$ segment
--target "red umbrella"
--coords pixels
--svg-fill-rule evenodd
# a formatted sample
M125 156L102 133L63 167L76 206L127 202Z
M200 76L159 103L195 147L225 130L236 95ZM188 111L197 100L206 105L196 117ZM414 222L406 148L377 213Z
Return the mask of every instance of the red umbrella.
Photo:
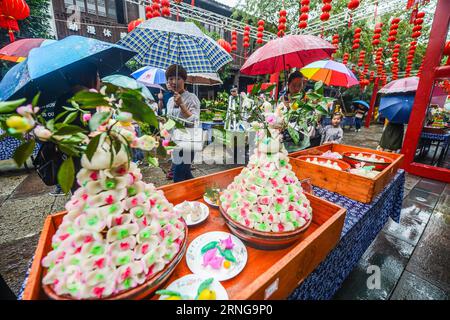
M14 62L20 62L24 60L28 55L31 49L46 45L54 42L57 40L53 40L38 38L31 38L27 39L22 39L11 43L0 49L0 59L6 60Z
M318 60L329 58L336 49L333 45L319 37L308 35L290 35L272 40L254 52L245 63L240 70L243 74L252 75L271 74L295 67L299 68Z

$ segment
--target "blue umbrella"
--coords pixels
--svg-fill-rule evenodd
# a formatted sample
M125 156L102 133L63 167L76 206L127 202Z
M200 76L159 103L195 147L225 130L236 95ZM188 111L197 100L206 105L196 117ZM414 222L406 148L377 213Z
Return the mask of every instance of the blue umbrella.
M161 84L166 84L165 70L158 68L147 66L145 66L136 71L131 74L136 80L146 86L155 88L162 89Z
M414 101L414 95L391 95L382 97L380 101L379 112L384 116L391 122L396 123L408 123L410 115Z
M139 89L144 97L150 100L156 101L155 100L153 96L149 90L145 85L140 83L136 80L130 77L129 77L122 75L109 75L111 76L104 77L102 80L103 82L110 83L116 86L124 88L133 89Z
M362 106L368 110L370 107L368 103L362 100L357 100L352 102L354 103L352 104L358 104Z
M231 56L215 41L203 33L194 23L188 22L178 22L159 17L141 23L131 32L117 43L137 52L135 59L141 64L155 67L163 69L167 69L170 65L175 64L181 65L186 69L187 73L215 73L223 66L232 61Z
M123 64L136 54L134 52L118 45L80 36L70 36L61 40L43 47L36 48L31 50L27 59L14 67L6 74L0 85L0 100L10 100L25 97L29 99L33 98L38 92L41 92L40 104L45 104L54 101L60 95L66 92L71 88L68 79L74 74L80 74L88 62L97 66L100 76L105 76L115 72L122 67Z

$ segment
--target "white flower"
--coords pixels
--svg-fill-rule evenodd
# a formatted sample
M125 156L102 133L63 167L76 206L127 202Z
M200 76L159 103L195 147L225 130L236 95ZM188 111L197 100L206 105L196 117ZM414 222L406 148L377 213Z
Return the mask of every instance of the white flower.
M47 141L52 135L51 131L40 125L38 125L34 130L34 134L39 140L43 141Z
M149 151L155 148L158 144L158 143L154 137L153 136L145 135L139 138L138 139L138 147L143 150Z

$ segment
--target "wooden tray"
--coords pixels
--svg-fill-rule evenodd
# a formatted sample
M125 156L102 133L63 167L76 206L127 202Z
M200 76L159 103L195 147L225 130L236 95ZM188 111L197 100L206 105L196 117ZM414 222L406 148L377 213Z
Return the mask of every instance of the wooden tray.
M338 193L347 197L363 203L369 203L379 194L395 175L397 171L402 165L403 155L346 145L338 144L329 144L299 151L289 154L291 164L296 175L301 179L310 178L313 185ZM335 152L341 153L349 151L352 152L368 152L392 158L395 161L374 178L370 178L357 175L348 172L340 171L299 160L295 157L306 155L320 155L329 150Z
M258 250L247 246L248 254L247 264L242 272L233 279L221 282L227 290L230 299L284 299L320 264L339 241L344 222L346 210L320 198L307 194L313 209L313 220L310 226L296 243L290 247L282 250L268 251ZM216 184L224 188L241 172L242 167L233 169L183 182L168 185L158 188L164 192L168 200L176 205L186 200L204 202L203 197L206 187ZM23 300L34 299L47 299L41 288L42 269L40 262L51 248L51 238L65 213L59 213L47 217L41 235L29 277L23 296ZM188 228L188 244L199 235L212 231L221 231L230 232L218 210L209 206L210 215L204 224ZM184 257L168 280L167 285L173 281L191 272L187 266L186 260ZM152 298L157 299L159 295Z

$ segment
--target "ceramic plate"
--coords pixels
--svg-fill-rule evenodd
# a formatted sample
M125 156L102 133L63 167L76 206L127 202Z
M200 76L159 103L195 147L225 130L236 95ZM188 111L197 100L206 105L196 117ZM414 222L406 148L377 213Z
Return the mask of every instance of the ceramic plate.
M204 195L203 198L206 203L213 207L218 208L219 206L219 205L213 202L212 202L210 198L206 197L206 195Z
M165 290L175 291L180 293L187 300L194 300L197 294L198 289L200 284L209 278L193 274L190 274L178 279L171 283ZM229 298L226 289L215 279L210 286L210 289L216 291L216 300L228 300ZM159 300L165 300L169 296L163 295L159 297Z
M196 201L185 201L187 202L191 205L197 202L200 206L200 210L201 210L199 219L198 219L194 221L192 219L191 213L186 216L185 216L182 211L182 204L184 203L177 204L179 205L174 206L174 210L180 212L185 220L187 225L190 226L196 225L206 220L209 215L209 208L203 203Z
M241 272L245 266L247 261L247 250L242 241L230 233L218 231L214 231L200 235L192 241L188 248L186 255L186 261L189 268L194 274L204 277L213 277L218 281L224 281L233 278ZM223 261L218 269L214 268L209 264L205 266L203 265L204 261L204 255L200 252L204 246L214 241L227 240L230 236L234 246L231 251L236 261L237 262L231 262L229 268L225 268L224 263L226 260ZM215 256L219 259L223 257L220 254L218 249Z

